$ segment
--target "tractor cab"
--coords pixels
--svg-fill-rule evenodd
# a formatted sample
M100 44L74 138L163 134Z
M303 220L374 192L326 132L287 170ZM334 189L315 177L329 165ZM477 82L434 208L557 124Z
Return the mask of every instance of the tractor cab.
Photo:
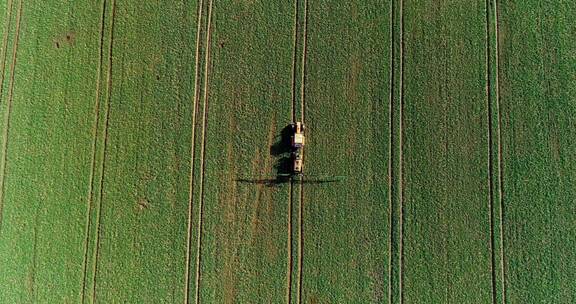
M305 130L303 123L299 122L295 122L297 123L292 124L293 134L291 138L291 144L294 150L295 149L299 149L303 147L305 143L304 128Z

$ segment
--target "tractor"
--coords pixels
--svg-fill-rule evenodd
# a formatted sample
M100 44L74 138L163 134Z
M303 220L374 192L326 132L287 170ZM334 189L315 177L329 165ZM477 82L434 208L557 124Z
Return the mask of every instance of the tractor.
M293 164L293 170L294 174L302 174L303 164L303 149L305 142L305 138L304 133L305 127L302 122L297 122L292 124L293 135L291 137L292 154Z

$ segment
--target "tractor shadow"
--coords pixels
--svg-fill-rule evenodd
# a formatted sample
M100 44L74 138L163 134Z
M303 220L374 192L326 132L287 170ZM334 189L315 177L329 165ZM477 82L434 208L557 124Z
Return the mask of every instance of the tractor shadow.
M291 172L292 165L292 161L291 157L284 156L279 158L274 166L276 173L275 178L261 179L254 179L246 178L236 179L237 182L254 184L263 185L270 187L274 187L283 184L288 183L292 181L292 170Z
M291 125L287 125L282 129L280 135L276 136L276 140L270 147L270 155L274 157L281 157L292 152L291 139L292 133L293 133Z
M275 172L275 178L261 179L249 179L245 178L235 180L239 182L265 185L271 187L290 182L292 179L292 172L293 160L291 155L292 149L291 143L292 129L291 125L287 125L281 130L280 134L275 137L275 142L270 147L269 152L272 157L276 159L276 161L273 167Z
M275 184L285 183L289 181L293 172L293 159L291 153L293 151L291 143L291 138L293 131L291 125L287 125L281 130L280 135L276 137L276 142L271 145L269 152L272 157L276 158L276 163L274 164L274 168L276 175Z

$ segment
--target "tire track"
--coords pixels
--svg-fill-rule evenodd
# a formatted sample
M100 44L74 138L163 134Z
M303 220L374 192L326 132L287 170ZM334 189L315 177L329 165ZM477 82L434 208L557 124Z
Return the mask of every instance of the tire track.
M86 284L88 264L89 241L91 230L90 228L92 224L91 217L94 195L94 178L96 165L96 161L98 134L98 126L100 123L100 115L101 79L102 74L104 43L104 29L107 0L102 0L102 12L100 22L100 36L99 57L99 61L97 70L96 91L95 95L94 116L93 138L91 155L91 167L89 179L89 185L90 189L88 195L88 205L86 215L86 228L84 244L83 275L81 295L81 303L84 303L85 299Z
M390 42L389 46L390 52L389 64L390 62L389 85L389 140L388 163L388 211L389 239L388 250L389 254L388 259L388 303L392 304L392 281L393 277L392 272L393 259L392 246L394 240L393 233L394 232L393 225L393 198L392 194L393 188L392 181L394 172L393 169L393 147L392 149L394 130L393 114L394 106L393 108L394 98L394 75L395 77L394 68L395 68L394 61L394 41L395 43L394 26L395 17L394 10L394 1L390 1L390 21L389 25L390 29L389 33L390 37Z
M100 239L101 231L100 227L104 190L103 192L106 164L106 157L108 146L109 116L110 118L110 104L112 93L112 72L113 56L114 34L114 30L116 11L116 1L112 0L111 7L110 31L109 33L110 39L108 51L107 89L107 93L105 105L104 127L104 131L103 135L104 141L101 158L102 162L100 170L100 175L99 202L96 225L96 235L94 255L93 277L92 280L93 285L92 288L92 303L96 302L97 273L98 269L98 261L100 246Z
M32 263L32 267L30 275L29 287L30 295L32 299L32 302L36 303L37 301L36 279L37 261L37 256L38 250L37 252L38 238L38 225L40 214L40 205L38 205L35 210L33 234L33 244Z
M498 0L494 0L494 24L495 32L494 30L495 40L495 85L494 83L497 116L497 134L498 144L497 142L498 150L497 156L498 162L498 183L499 205L500 244L500 261L502 297L503 303L506 303L506 282L505 263L504 240L504 212L503 208L504 203L503 174L502 143L501 130L501 114L500 110L501 106L499 79L499 51L500 53L499 44L498 11Z
M9 0L5 27L4 32L2 51L1 57L2 63L2 67L0 70L0 106L2 103L3 89L4 85L7 54L8 41L12 15L13 1ZM0 232L2 225L3 201L4 160L0 165ZM2 158L4 159L6 152L6 149L2 149ZM7 138L5 136L5 133L4 135L3 146ZM6 121L6 119L3 120Z
M289 191L288 209L287 216L287 228L288 232L287 249L287 282L286 299L286 303L291 304L292 282L292 269L293 265L292 258L292 212L293 192L292 194L293 188L293 182L290 180Z
M488 122L489 168L489 213L490 235L491 266L492 282L492 302L497 303L501 295L501 303L506 303L505 288L504 250L503 245L504 241L503 230L503 203L502 180L502 155L501 136L500 132L501 126L501 122L499 88L499 59L497 5L497 0L486 0L486 34L487 44L486 55L487 103L488 109L487 118ZM496 214L498 214L498 224L496 221ZM498 250L499 257L497 257L496 250ZM497 269L497 262L499 265L499 272Z
M190 265L191 256L192 230L193 195L194 183L194 175L195 167L194 163L195 157L195 140L196 116L198 104L199 86L199 67L200 63L199 59L200 53L200 37L202 20L203 4L203 0L200 0L197 12L197 29L196 40L195 63L194 90L193 101L193 107L192 120L190 161L189 194L187 241L187 247L185 267L185 286L184 290L185 294L185 303L189 303Z
M9 33L11 25L13 2L12 0L9 0L8 5L6 16L6 24L5 24L3 40L2 45L2 54L0 55L2 68L1 66L0 71L0 103L1 105L1 100L3 93L3 88L5 77L5 71L7 56L7 52Z
M307 42L307 28L308 18L307 14L308 10L308 1L304 0L304 9L303 14L304 12L303 39L303 49L302 53L301 72L301 121L304 122L305 120L305 90L306 68L306 64Z
M204 74L204 90L203 99L204 103L203 108L203 125L201 139L200 173L200 197L198 209L198 227L197 244L196 267L196 276L195 283L196 281L195 303L198 304L200 300L200 285L201 273L200 269L201 259L201 250L202 222L203 214L204 192L205 185L204 183L206 134L207 122L208 99L210 63L210 42L212 27L211 29L213 0L210 0L208 7L208 15L206 37L206 48Z
M493 216L494 210L493 165L494 161L492 156L493 152L492 145L493 145L492 118L492 109L491 105L492 97L491 89L492 85L491 81L491 53L490 10L489 8L491 0L486 0L486 55L485 53L486 59L486 78L487 107L488 139L488 175L489 173L488 181L489 197L488 201L490 240L489 245L491 257L491 265L492 301L493 304L497 302L497 292L495 266L495 254L494 249L495 245L494 232L494 221Z
M298 4L299 0L294 0L294 21L293 32L294 30L293 39L293 53L292 76L292 80L291 89L292 99L291 108L292 122L296 121L296 114L295 110L296 106L296 72L297 60L298 38L298 15L299 11L298 8Z
M17 14L16 23L15 36L10 73L10 82L6 108L4 116L4 121L5 123L3 131L3 138L4 138L1 151L2 151L2 156L0 164L0 234L2 229L3 212L5 189L6 162L7 160L7 151L9 136L10 121L12 109L13 94L14 90L15 70L17 59L17 54L20 32L20 26L23 6L22 1L20 1Z
M287 274L286 285L287 283L286 292L286 303L290 304L292 300L292 279L293 273L292 268L293 268L292 243L293 240L292 235L293 231L292 224L292 208L294 201L293 190L294 192L294 184L291 179L289 186L288 214L287 225L288 234L287 247ZM296 69L297 65L298 41L298 12L299 14L298 5L299 0L294 0L294 11L293 34L293 48L292 69L291 98L291 122L296 122L296 81L297 73Z
M304 177L302 177L302 181L299 185L300 194L299 199L298 222L299 235L298 246L298 290L297 303L301 303L303 290L302 285L303 262L304 230L303 218L304 214L303 208L304 206ZM301 65L301 101L301 120L303 124L305 121L305 91L306 69L307 38L308 10L308 0L304 0L303 15L303 41ZM302 161L304 161L305 157L304 149L302 152Z
M394 0L390 5L390 13L391 17L390 26L390 65L390 88L389 121L390 127L389 152L389 232L388 283L388 303L403 303L402 289L403 247L403 197L404 193L403 184L403 95L404 88L403 81L403 53L404 49L403 30L403 0Z
M298 223L299 232L298 249L298 281L297 288L298 292L297 297L297 303L302 303L302 283L303 261L303 243L304 239L303 234L304 231L303 226L303 183L299 183L300 193L299 200ZM302 176L302 182L304 182L304 178Z
M400 18L399 35L400 46L399 51L400 63L399 72L399 88L400 86L399 97L400 104L399 111L399 170L398 174L399 178L399 201L400 205L399 226L399 240L400 238L399 247L400 258L399 265L399 281L400 303L404 303L403 280L404 254L404 209L404 186L403 163L403 121L404 99L404 56L403 58L404 50L404 23L403 4L403 0L399 0L399 14Z

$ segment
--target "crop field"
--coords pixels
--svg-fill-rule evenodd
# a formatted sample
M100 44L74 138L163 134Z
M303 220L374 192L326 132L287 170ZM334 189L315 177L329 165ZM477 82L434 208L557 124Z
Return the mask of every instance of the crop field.
M462 0L458 1L378 0L335 1L325 0L176 0L172 1L98 0L0 0L0 303L457 303L576 303L576 11L576 2L569 0ZM290 123L300 121L306 125L303 176L291 176Z

